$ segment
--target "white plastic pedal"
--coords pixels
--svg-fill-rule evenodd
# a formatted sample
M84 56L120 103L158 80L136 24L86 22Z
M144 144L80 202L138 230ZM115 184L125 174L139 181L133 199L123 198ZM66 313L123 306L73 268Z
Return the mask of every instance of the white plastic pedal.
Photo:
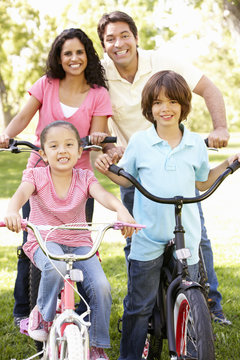
M82 270L78 269L71 269L70 272L70 279L73 281L78 282L82 282L84 277L83 278L83 274Z

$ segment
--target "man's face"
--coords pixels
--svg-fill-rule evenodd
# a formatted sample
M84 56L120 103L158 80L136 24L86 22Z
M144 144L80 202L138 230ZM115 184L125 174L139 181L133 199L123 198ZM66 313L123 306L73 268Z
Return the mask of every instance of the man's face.
M133 34L130 29L128 24L124 22L116 22L114 23L110 23L106 26L103 38L104 46L104 50L113 61L117 67L127 67L133 63L137 62L137 48L138 38L135 38Z

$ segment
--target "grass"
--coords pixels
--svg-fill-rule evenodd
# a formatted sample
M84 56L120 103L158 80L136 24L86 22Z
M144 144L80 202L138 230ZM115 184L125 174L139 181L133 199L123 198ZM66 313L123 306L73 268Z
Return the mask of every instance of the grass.
M240 270L239 213L239 208L238 204L239 196L240 171L229 177L213 195L203 203L203 206L208 234L212 242L214 254L215 267L219 283L219 289L223 296L223 308L228 317L234 324L230 327L224 327L214 324L216 355L216 360L240 360L240 293L239 288ZM23 359L34 353L34 342L28 337L19 333L13 324L12 313L14 300L13 293L17 262L16 251L17 244L16 235L1 229L2 235L0 245L0 335L0 360ZM119 353L120 334L117 329L117 323L122 314L122 302L126 292L126 284L127 280L123 247L125 241L113 242L104 242L100 248L103 268L110 282L112 290L113 303L110 324L110 332L112 349L107 350L110 360L117 360ZM1 177L1 197L6 199L14 192L21 178L21 173L25 166L27 155L19 154L15 156L5 153L0 155ZM211 161L215 163L224 160L228 155L240 150L239 134L233 136L229 148L218 152L209 152ZM100 183L118 196L119 189L103 177L98 175ZM165 342L162 360L168 360L167 345ZM9 180L16 176L15 181L10 182Z

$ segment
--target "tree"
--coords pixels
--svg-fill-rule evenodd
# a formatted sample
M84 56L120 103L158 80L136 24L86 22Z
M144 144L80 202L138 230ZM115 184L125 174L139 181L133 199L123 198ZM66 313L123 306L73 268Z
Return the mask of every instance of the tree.
M39 11L30 7L26 0L16 1L18 0L1 0L0 5L0 16L1 20L0 25L0 99L2 107L4 126L6 126L19 109L22 100L26 93L27 87L35 81L43 71L45 64L45 58L46 58L49 34L53 33L56 29L55 21L50 18L45 19L44 29L41 26Z

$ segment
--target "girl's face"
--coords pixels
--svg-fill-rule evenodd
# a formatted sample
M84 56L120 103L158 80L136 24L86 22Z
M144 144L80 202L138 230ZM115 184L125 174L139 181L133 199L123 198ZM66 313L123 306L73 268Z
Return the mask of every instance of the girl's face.
M82 148L79 148L78 142L74 131L66 126L51 127L46 134L44 146L44 151L41 151L41 155L46 163L47 161L52 170L58 170L62 171L71 170L76 164L78 160L81 156Z
M74 39L69 39L65 41L62 47L61 53L60 56L60 62L66 74L66 76L68 75L72 75L74 76L83 74L84 76L84 70L86 69L87 65L87 56L84 45L82 44L78 38L72 38Z
M157 126L171 126L175 125L179 126L179 121L181 114L181 106L176 100L166 97L164 87L160 92L157 98L153 102L152 108L152 112L153 116L157 123Z

